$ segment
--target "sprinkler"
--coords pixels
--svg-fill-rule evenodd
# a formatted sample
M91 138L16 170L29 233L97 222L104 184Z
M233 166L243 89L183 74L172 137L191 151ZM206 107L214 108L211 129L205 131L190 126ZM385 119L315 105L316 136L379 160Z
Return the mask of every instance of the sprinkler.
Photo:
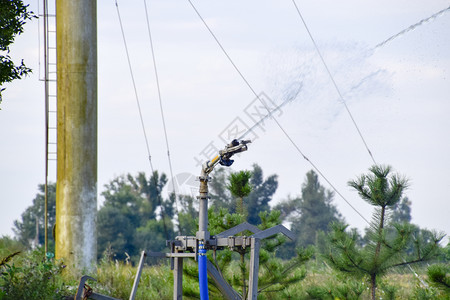
M207 213L208 209L208 183L210 180L209 173L211 173L216 165L220 164L227 167L232 165L234 161L230 159L233 155L248 150L247 144L252 142L249 140L245 140L239 141L235 139L222 150L220 150L218 155L211 160L206 162L202 165L202 169L201 174L199 178L200 182L200 189L198 198L200 203L199 204L199 229L195 236L200 240L202 240L206 243L209 241L210 237L207 227L208 221L208 217Z

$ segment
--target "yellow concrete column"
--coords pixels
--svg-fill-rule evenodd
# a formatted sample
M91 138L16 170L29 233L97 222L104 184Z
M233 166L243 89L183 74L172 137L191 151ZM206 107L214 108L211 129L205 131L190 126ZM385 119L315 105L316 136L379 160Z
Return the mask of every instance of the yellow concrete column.
M76 271L86 270L91 271L95 270L95 264L97 256L96 225L97 197L97 45L96 0L56 0L57 37L57 95L58 99L57 156L56 234L56 257L64 259L69 269Z

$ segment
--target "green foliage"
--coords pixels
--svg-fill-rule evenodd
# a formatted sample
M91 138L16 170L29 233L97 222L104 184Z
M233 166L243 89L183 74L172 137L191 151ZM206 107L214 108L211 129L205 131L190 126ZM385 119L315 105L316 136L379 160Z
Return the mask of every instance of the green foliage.
M24 252L26 249L23 244L16 240L11 238L8 236L2 236L0 239L0 258L4 258L8 256L12 253L20 252Z
M229 179L228 177L229 183L226 188L231 192L231 194L238 199L236 207L236 212L243 215L247 215L247 210L244 206L244 197L246 197L252 192L252 188L249 182L250 178L253 174L249 171L239 171L241 172L231 173Z
M7 1L0 1L0 52L1 50L0 59L0 104L2 100L2 92L6 89L1 87L5 83L10 82L16 79L20 79L30 73L31 73L31 69L25 66L23 59L19 65L16 66L9 54L11 45L17 36L23 33L23 28L27 20L37 17L32 12L27 10L29 5L25 5L22 0L11 0Z
M252 176L250 182L252 187L252 191L246 199L247 204L248 218L248 223L256 225L260 223L260 213L266 211L270 211L269 201L270 202L278 187L278 176L275 174L271 175L264 180L263 172L260 166L256 164L253 165Z
M107 254L100 261L95 278L97 282L88 282L95 292L104 295L120 299L129 299L135 277L137 272L137 268L132 266L129 259L123 260L111 260ZM173 275L168 265L156 265L143 268L136 296L136 299L148 300L159 299L172 299Z
M228 190L230 191L233 196L241 198L248 196L252 190L252 188L250 185L249 181L252 175L251 171L247 171L242 171L234 173L231 173L229 179L229 183L227 186Z
M180 235L194 235L197 230L198 224L198 211L194 208L194 203L198 203L197 199L190 196L184 195L179 195L179 199L180 209L178 213L178 227Z
M31 249L31 245L38 246L45 244L45 232L44 228L45 216L45 185L41 183L38 187L38 193L33 200L32 205L27 208L21 215L21 220L15 220L13 230L18 239L26 248ZM54 242L52 232L53 227L56 222L56 183L49 183L47 188L48 192L48 233L49 251L54 248Z
M444 236L434 232L428 241L413 235L414 226L408 223L388 225L387 210L398 204L408 184L407 180L395 174L391 175L391 168L383 166L373 166L370 170L370 174L360 176L357 180L348 182L350 186L357 190L361 198L375 207L375 211L373 215L371 224L366 236L368 242L362 247L358 246L356 234L346 231L347 226L335 222L332 227L333 231L329 235L329 250L325 257L335 269L358 278L365 278L370 282L371 290L371 298L375 299L377 284L380 278L386 274L388 270L406 265L430 260L439 253L439 243ZM411 242L414 247L413 253L409 256L406 251ZM392 294L393 290L387 289L388 294Z
M325 189L320 183L317 174L312 170L306 174L305 182L302 185L302 193L301 197L291 198L278 204L275 208L281 211L284 220L291 222L291 230L296 236L295 241L288 243L280 256L286 258L292 257L293 248L301 246L305 247L311 245L318 245L321 241L320 237L322 232L329 232L329 224L332 222L342 222L343 220L337 209L332 203L334 195L331 191Z
M356 299L365 299L364 294L367 289L367 285L363 282L343 275L327 268L320 268L311 271L312 273L305 281L302 291L297 291L297 298L293 299L328 299L332 300L337 299L347 299L351 300ZM314 273L315 270L318 273Z
M42 250L25 253L26 256L19 265L9 263L7 258L0 267L1 274L0 279L0 299L4 300L13 299L33 300L38 299L60 299L68 294L67 288L62 278L61 273L65 267L61 262L44 259L44 254ZM16 253L14 253L9 258L10 261Z
M144 173L139 173L135 178L131 175L117 177L105 186L106 190L101 194L105 197L105 201L98 213L97 221L98 235L98 254L102 253L110 247L118 260L124 260L128 254L136 261L141 250L159 251L165 248L165 241L174 237L174 227L172 221L174 214L173 208L175 200L174 195L167 199L163 199L161 192L167 182L166 176L155 171L148 180Z
M404 191L408 186L408 180L397 174L393 174L389 176L392 170L391 166L384 166L374 165L369 169L371 173L362 175L355 180L347 182L352 187L357 191L361 198L373 206L378 207L384 207L388 206L392 207L399 202Z
M270 211L269 203L277 189L278 185L277 175L272 175L264 179L263 172L260 166L254 163L252 171L246 171L251 173L250 183L251 191L245 198L246 206L246 211L247 221L251 224L256 225L260 223L259 213L265 211ZM232 213L238 213L237 208L236 198L233 198L229 190L226 187L230 184L227 184L228 174L225 169L217 169L214 173L213 179L210 183L211 193L212 205L217 211L221 208L226 208Z
M434 285L436 287L443 290L444 291L450 295L450 266L447 264L437 264L429 267L427 272L430 283Z
M227 188L227 181L229 177L230 173L228 168L216 168L212 174L212 180L208 184L210 191L209 193L210 197L210 204L217 210L221 208L231 209L233 212L235 208L235 203L232 201L234 200L230 192Z
M392 207L392 209L391 222L396 223L410 223L411 219L411 201L407 198L409 197L404 197L396 204Z

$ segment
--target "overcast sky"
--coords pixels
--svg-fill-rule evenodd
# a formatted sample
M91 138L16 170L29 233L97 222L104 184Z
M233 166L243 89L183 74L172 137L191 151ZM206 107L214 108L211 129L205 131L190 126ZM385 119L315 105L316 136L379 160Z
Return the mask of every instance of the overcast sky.
M380 43L449 6L449 2L437 0L389 1L324 0L296 2L348 107L377 163L391 165L395 171L408 177L411 185L406 194L412 202L412 222L421 226L450 233L450 157L450 73L450 12L446 12L378 47ZM197 1L193 2L253 90L272 108L292 98L274 116L309 162L297 150L272 120L268 119L245 137L254 139L247 152L238 156L231 170L250 169L255 162L261 166L265 175L278 174L280 184L273 203L299 195L306 174L314 164L345 199L336 194L334 202L349 224L360 229L368 225L346 201L369 220L373 209L346 185L348 181L367 171L373 162L321 61L291 1ZM223 53L187 1L147 0L174 175L179 179L180 191L189 192L192 184L185 178L201 173L197 162L206 160L212 148L222 148L228 140L257 122L264 109ZM21 57L34 72L29 78L6 85L0 112L0 194L3 211L0 221L0 235L12 235L13 223L32 202L39 184L44 182L44 105L43 62L40 58L38 19L26 24L24 34L18 37L10 53L18 62ZM148 156L114 0L100 0L98 7L98 193L103 192L105 183L122 174L143 171L150 175ZM118 1L154 168L169 175L167 154L145 16L144 1ZM56 181L56 163L50 161L50 181ZM29 5L37 13L37 0ZM330 185L321 177L320 182L330 190Z

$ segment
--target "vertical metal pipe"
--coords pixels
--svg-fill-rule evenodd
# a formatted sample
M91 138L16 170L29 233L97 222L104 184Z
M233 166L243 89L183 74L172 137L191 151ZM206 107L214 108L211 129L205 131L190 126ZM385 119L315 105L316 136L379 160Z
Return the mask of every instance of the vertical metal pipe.
M208 179L209 181L208 173L204 171L203 167L201 175L199 178L200 182L199 199L199 229L196 235L197 239L205 241L205 245L209 241L210 235L208 229Z
M259 263L260 241L260 239L256 238L251 238L251 242L250 263L249 286L248 297L249 300L255 300L257 299L258 291L258 283ZM243 295L243 299L245 299L245 295Z
M181 300L182 298L182 293L183 273L183 258L181 257L175 257L174 260L174 268L173 272L174 276L173 300ZM177 249L175 249L175 253L178 253L183 252Z
M74 271L81 270L94 271L97 256L96 227L97 193L97 45L96 0L56 0L57 43L57 66L58 126L57 137L58 143L57 152L57 194L56 217L56 258L64 258L68 267Z
M44 16L43 20L44 34L44 64L45 104L45 174L44 197L44 243L45 255L48 251L48 181L49 151L49 83L48 56L49 52L48 29L48 4L47 0L43 0L43 11Z

